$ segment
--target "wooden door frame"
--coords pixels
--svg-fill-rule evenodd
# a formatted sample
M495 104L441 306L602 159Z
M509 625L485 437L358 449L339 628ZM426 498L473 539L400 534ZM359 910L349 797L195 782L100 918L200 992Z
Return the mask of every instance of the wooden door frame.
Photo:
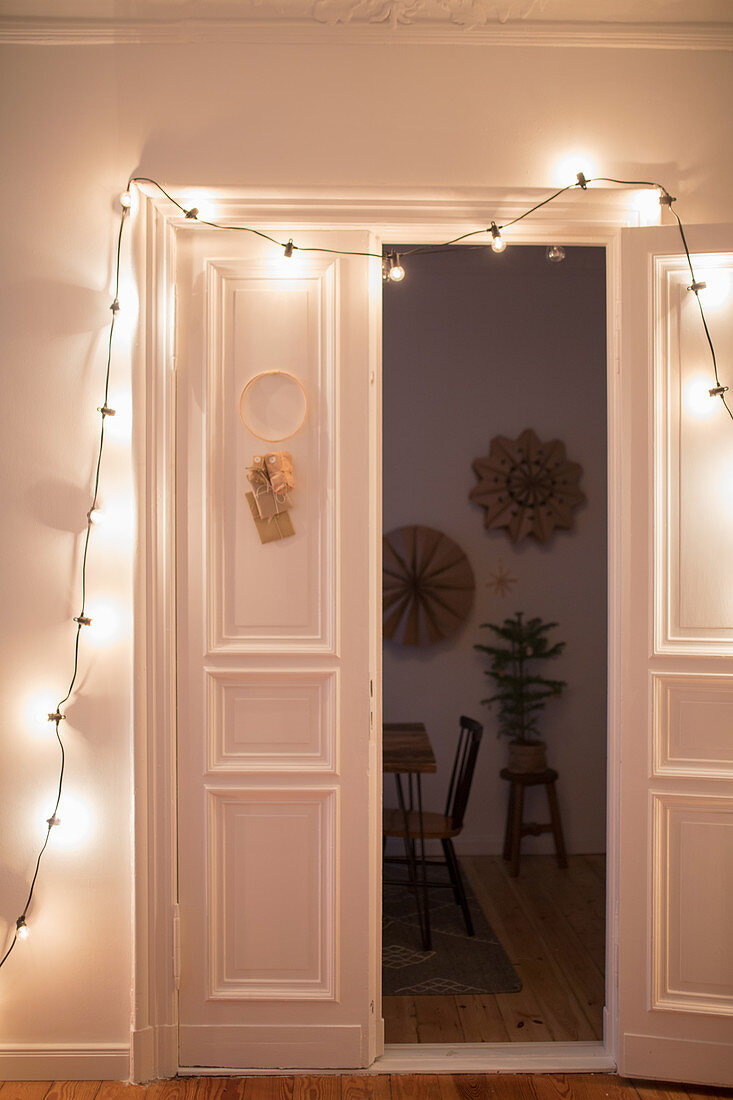
M134 590L134 687L133 726L134 811L133 890L134 901L133 1012L131 1031L131 1079L138 1082L178 1072L177 1011L176 759L175 544L175 230L189 223L147 185L136 189L133 222L133 261L140 294L140 332L133 363L133 440L138 530ZM595 188L570 194L513 228L508 240L527 244L552 243L605 246L607 259L609 672L608 737L608 865L605 1042L593 1043L416 1045L388 1047L369 1072L599 1071L616 1067L618 1043L617 948L619 794L620 598L624 451L620 441L619 268L619 229L640 223L630 192ZM297 237L297 230L369 229L380 240L427 243L450 239L495 219L503 224L546 196L546 190L453 189L449 192L353 190L283 192L233 189L211 193L224 221L261 227ZM374 560L378 562L381 543L379 402L370 411L374 457L370 490L375 503ZM376 568L369 581L375 610L381 605L381 579ZM186 195L186 189L170 185L172 193ZM382 847L376 828L372 843Z

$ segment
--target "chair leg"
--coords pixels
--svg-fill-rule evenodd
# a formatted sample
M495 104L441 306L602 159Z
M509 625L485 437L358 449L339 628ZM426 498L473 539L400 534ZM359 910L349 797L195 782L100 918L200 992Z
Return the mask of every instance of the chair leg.
M466 896L460 869L453 845L451 839L444 840L444 848L451 875L451 879L456 883L460 897L460 902L468 935L473 936L475 934Z
M567 868L568 864L562 829L562 827L554 781L547 783L546 788L551 819L552 830L555 843L557 861L560 868Z
M442 838L441 842L450 879L452 884L454 900L457 905L461 905L461 898L459 885L455 875L455 871L451 861L450 852L448 848L448 841Z

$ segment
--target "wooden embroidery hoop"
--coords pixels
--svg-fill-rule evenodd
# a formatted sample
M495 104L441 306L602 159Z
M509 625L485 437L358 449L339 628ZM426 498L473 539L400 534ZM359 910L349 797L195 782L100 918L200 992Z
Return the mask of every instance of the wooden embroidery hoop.
M239 408L240 417L245 428L256 438L268 442L281 442L291 438L303 427L308 411L308 399L306 391L299 379L290 372L280 369L274 369L260 372L252 377L245 386L240 397ZM301 420L293 430L286 435L278 436L266 436L254 431L246 419L245 408L246 395L254 383L272 375L280 375L294 382L300 390L303 398L303 414Z

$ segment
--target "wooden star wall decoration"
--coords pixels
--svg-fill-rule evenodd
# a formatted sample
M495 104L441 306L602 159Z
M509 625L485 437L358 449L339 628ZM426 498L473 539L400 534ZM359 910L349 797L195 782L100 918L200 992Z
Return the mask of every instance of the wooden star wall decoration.
M532 429L526 429L515 441L499 435L492 440L488 456L477 459L471 465L479 480L470 493L470 498L486 510L484 523L487 528L506 528L512 543L530 535L542 543L548 542L555 528L570 529L573 525L573 511L586 499L578 484L583 469L579 464L567 461L564 444L557 439L543 444Z
M489 579L486 583L486 587L496 595L502 597L508 594L511 590L513 585L517 583L517 578L513 576L500 558L498 564L495 570L489 573Z

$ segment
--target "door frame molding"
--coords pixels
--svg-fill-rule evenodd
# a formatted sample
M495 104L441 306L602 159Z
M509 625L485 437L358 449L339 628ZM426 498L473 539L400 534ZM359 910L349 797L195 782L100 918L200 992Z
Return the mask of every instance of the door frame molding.
M132 250L140 301L140 328L132 365L133 451L138 536L134 575L133 740L134 807L133 880L134 927L131 1080L140 1082L178 1072L176 930L177 926L175 560L175 230L191 223L150 185L134 187ZM606 248L607 302L608 482L608 856L605 1042L589 1043L388 1046L369 1072L602 1071L616 1066L618 1046L617 950L618 936L619 728L622 495L625 467L621 442L619 229L641 223L632 192L596 187L571 193L511 229L509 242L599 245ZM335 189L328 193L307 188L295 193L254 189L208 191L225 220L293 235L293 224L306 230L369 229L381 240L431 244L461 235L490 220L506 222L547 196L544 189L507 190L466 188L447 191ZM372 600L380 600L379 577L373 577ZM171 186L172 193L185 195L188 189Z

